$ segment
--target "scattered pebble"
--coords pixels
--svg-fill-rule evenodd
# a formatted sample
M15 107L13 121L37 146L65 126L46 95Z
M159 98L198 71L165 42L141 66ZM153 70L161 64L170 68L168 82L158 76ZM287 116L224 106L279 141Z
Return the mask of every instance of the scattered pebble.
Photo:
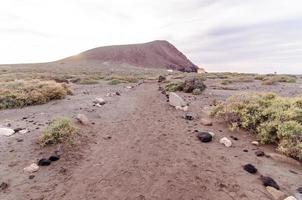
M232 143L228 138L224 137L220 139L220 143L225 145L227 147L231 147L232 145Z
M233 140L238 141L238 138L234 136L230 136Z
M89 123L89 119L85 116L87 115L82 114L78 114L76 117L77 121L82 124L84 125L88 125Z
M29 175L29 179L34 179L35 175Z
M256 167L251 164L247 164L243 166L244 170L252 174L258 173L257 172L257 171Z
M54 154L55 155L51 155L49 158L50 161L56 161L60 159L60 155Z
M248 150L246 149L244 149L243 152L248 152Z
M39 166L48 166L52 163L51 162L49 159L43 158L39 160L38 163Z
M301 194L302 194L302 187L300 187L296 190Z
M39 170L39 166L35 163L34 163L29 166L24 168L23 170L26 172L31 173L35 172Z
M211 142L213 137L212 136L210 133L206 132L199 132L197 135L198 138L201 142L206 143Z
M16 128L14 129L15 133L16 133L24 129L22 128Z
M23 139L19 138L17 138L16 141L19 142L23 142Z
M24 130L21 130L17 133L24 134L25 134L29 132L29 130L27 129L22 129Z
M257 157L261 157L265 156L265 153L263 151L259 150L255 152L255 154Z
M107 104L106 103L106 102L103 98L99 97L100 98L96 98L94 102L95 103L101 105Z
M274 180L270 177L261 176L260 178L262 182L265 187L269 186L274 188L278 190L280 190L280 189L279 185L274 181L276 180Z
M257 146L259 146L259 142L257 141L252 141L251 144Z
M8 188L9 185L7 184L9 183L3 182L0 184L0 190L4 190Z
M193 120L193 116L189 114L187 114L183 117L187 120L191 120L189 121Z
M118 92L114 93L118 96L122 95Z

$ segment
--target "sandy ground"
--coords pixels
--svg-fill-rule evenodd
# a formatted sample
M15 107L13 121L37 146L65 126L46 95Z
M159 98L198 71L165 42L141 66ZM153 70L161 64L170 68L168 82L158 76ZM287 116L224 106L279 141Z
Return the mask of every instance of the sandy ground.
M250 144L254 136L240 132L230 132L226 126L215 121L212 127L201 126L200 119L209 118L207 114L214 99L221 100L236 92L236 90L218 90L212 88L213 80L208 80L208 88L201 96L194 96L181 94L190 104L189 111L196 119L189 121L183 119L184 113L169 106L164 95L158 91L158 84L154 82L145 83L128 90L125 85L115 86L94 85L90 86L74 86L75 95L59 101L53 101L45 105L33 106L25 108L0 111L0 123L5 124L10 123L13 128L21 127L28 128L30 132L22 135L18 133L10 137L0 137L0 182L7 182L10 186L5 190L0 192L0 200L24 200L31 199L48 200L52 199L61 200L89 199L112 200L153 199L174 200L226 200L239 199L265 200L271 198L259 180L260 174L271 176L276 180L284 192L291 194L301 185L302 175L301 167L275 161L269 158L255 156L254 151L260 149L266 152L273 152L274 147L266 146L255 147ZM74 118L77 113L85 114L90 120L91 124L86 126L78 125L81 133L75 146L71 147L54 146L42 148L36 143L37 139L50 120L57 116L65 116ZM33 179L29 179L29 174L23 172L23 168L47 155L59 148L63 153L62 158L47 167L41 167ZM252 84L246 83L235 87L241 90L265 90L274 91L283 95L294 95L302 92L302 88L294 84L282 85L272 88L261 86L257 82ZM215 132L215 139L210 143L202 143L197 139L195 130ZM239 140L233 141L233 146L229 148L219 144L219 138L231 135L236 136ZM255 175L249 174L242 169L242 165L252 163L258 168L259 173ZM103 97L109 102L100 108L93 106L94 97ZM106 97L106 93L120 91L121 96ZM245 148L249 152L242 152Z

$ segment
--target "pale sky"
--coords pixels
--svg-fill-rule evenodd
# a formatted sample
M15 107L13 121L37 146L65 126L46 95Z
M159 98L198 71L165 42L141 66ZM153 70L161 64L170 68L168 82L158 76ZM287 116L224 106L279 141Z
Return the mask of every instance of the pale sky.
M188 56L193 62L209 71L231 71L269 73L275 72L284 73L297 73L302 74L302 0L297 0L0 0L0 63L6 64L11 63L44 62L57 60L95 47L107 45L137 43L146 42L159 39L169 41Z

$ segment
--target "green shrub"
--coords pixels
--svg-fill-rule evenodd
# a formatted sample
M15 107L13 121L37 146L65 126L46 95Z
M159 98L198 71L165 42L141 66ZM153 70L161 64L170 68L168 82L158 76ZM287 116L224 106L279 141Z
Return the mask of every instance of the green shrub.
M302 97L297 98L283 97L278 96L272 93L267 93L263 94L244 94L232 96L224 102L217 105L212 111L211 115L224 119L227 123L231 125L231 129L241 128L256 134L259 141L266 144L269 143L278 145L277 150L284 154L297 159L302 160Z
M75 136L77 132L77 129L70 119L63 117L58 117L53 120L49 125L45 131L43 132L39 142L43 146L51 144L66 143L72 143Z
M2 109L17 108L32 105L42 104L50 101L56 99L63 99L66 95L71 94L71 92L65 83L58 83L54 81L43 81L35 80L33 81L16 81L5 83L0 84L0 110Z
M166 84L164 87L165 90L171 92L182 91L184 86L184 82L180 81L176 81L178 82L174 82Z

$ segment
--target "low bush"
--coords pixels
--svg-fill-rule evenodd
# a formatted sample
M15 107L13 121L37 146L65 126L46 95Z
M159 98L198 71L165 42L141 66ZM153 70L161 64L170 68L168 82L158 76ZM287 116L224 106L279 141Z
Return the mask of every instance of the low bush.
M0 109L18 108L27 106L32 105L42 104L50 101L56 99L63 99L66 95L71 94L71 92L65 83L58 83L54 81L44 81L34 80L32 81L16 81L4 83L0 83L1 87L0 88Z
M297 78L296 76L290 75L260 75L255 77L256 80L260 80L264 81L261 83L264 85L274 85L278 83L295 83Z
M53 120L42 134L40 139L39 140L40 144L43 146L51 144L66 143L72 144L70 143L72 143L77 132L77 128L75 126L69 118L62 117L58 117Z
M222 118L225 121L230 125L232 129L240 128L255 133L259 141L265 144L269 143L277 145L277 150L286 155L302 161L302 97L291 98L289 97L281 97L271 93L265 93L263 94L243 94L232 96L224 102L217 105L212 111L211 115Z
M171 92L182 91L184 86L184 82L180 81L176 81L178 82L172 82L165 85L164 88L165 90Z

